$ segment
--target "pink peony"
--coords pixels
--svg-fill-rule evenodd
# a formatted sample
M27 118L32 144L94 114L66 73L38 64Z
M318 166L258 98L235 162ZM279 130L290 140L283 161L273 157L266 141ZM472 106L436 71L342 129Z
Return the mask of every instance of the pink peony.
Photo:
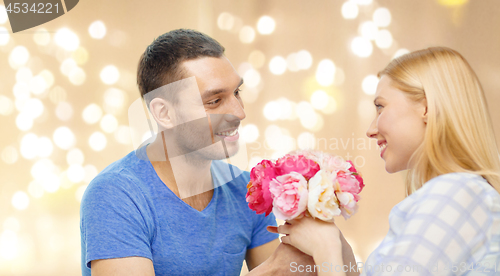
M320 169L319 164L303 155L296 155L288 154L278 159L275 166L277 175L283 175L287 174L291 172L296 172L301 174L307 181L317 173Z
M302 174L293 171L288 174L278 176L270 182L269 186L273 199L273 212L278 219L287 220L293 219L304 212L307 208L308 191L307 186L307 181Z
M346 219L350 218L351 216L357 212L358 207L357 203L353 194L346 192L337 192L336 194L339 201L341 208L340 206L342 216Z
M247 201L250 209L254 210L258 214L266 213L266 217L272 210L272 199L271 194L269 190L269 182L276 176L275 172L274 165L271 161L267 160L263 160L252 169L250 175L250 180L247 186L248 189L246 197L246 201Z
M349 169L350 172L353 173L353 174L358 181L359 183L360 189L360 193L364 186L365 186L363 180L363 179L360 173L358 173L353 163L349 160L347 162L352 166Z

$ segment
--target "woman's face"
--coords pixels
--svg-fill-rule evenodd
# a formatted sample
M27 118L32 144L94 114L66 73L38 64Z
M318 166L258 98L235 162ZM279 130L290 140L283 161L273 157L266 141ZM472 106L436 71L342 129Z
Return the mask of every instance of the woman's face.
M380 155L385 160L387 172L392 173L411 168L411 164L407 164L411 156L423 141L427 119L427 114L426 101L415 102L408 98L404 92L391 86L391 78L385 75L380 80L376 91L374 103L376 108L377 114L367 131L367 136L376 139L380 149Z

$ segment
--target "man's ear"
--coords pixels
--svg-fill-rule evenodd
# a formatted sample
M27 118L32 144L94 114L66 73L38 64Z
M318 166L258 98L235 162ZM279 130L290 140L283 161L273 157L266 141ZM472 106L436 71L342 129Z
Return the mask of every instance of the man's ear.
M174 109L169 102L161 98L155 98L150 102L149 107L150 111L154 119L157 123L160 128L166 129L170 129L174 127L175 123L173 120L175 113Z

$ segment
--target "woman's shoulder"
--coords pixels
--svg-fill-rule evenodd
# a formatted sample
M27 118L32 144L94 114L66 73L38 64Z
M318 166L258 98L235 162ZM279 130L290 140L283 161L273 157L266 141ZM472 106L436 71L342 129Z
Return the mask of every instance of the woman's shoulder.
M469 202L482 198L483 202L491 207L500 208L500 195L482 176L470 173L456 172L441 175L433 178L424 184L422 188L417 191L415 195L420 198L429 198L427 197L441 198L442 200L449 199L463 204Z
M448 193L454 191L458 189L464 189L468 188L473 190L476 194L485 191L490 191L495 190L482 176L470 173L460 172L456 172L454 173L449 173L437 176L427 181L419 191L431 193Z

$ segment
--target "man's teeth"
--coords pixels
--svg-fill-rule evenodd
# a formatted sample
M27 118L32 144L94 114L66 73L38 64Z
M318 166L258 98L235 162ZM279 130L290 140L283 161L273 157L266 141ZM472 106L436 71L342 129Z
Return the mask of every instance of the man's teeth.
M216 135L223 136L233 136L237 134L238 130L239 129L236 129L230 132L229 131L216 133Z
M386 148L387 144L385 143L380 145L379 146L379 150L382 151Z

